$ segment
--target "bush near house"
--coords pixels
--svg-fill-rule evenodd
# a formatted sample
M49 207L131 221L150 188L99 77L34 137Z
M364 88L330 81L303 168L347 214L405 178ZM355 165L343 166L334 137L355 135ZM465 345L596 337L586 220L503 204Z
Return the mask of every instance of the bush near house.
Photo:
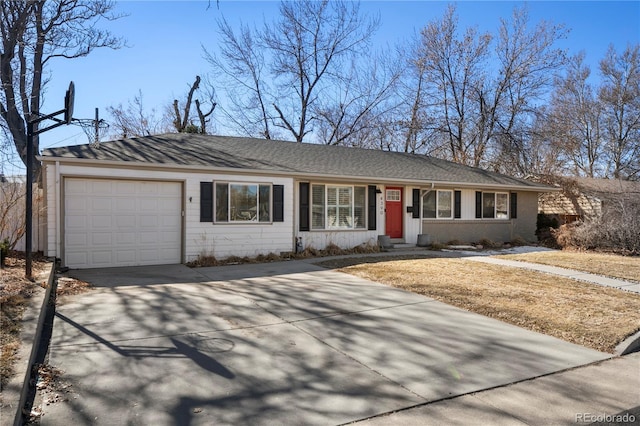
M551 230L552 241L560 247L611 252L620 254L640 256L640 195L631 194L626 197L620 198L604 207L601 215L593 218L587 219L562 226L556 230Z

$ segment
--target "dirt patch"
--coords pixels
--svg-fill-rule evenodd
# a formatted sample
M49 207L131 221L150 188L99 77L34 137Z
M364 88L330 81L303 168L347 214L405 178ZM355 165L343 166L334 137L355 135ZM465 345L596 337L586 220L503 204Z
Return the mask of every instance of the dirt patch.
M32 265L32 275L38 278L33 282L25 278L25 259L23 253L11 252L5 260L5 268L0 270L0 367L0 384L3 389L14 373L14 364L16 355L20 346L19 336L21 328L22 315L32 296L35 286L46 286L47 275L51 267L51 263L41 256L34 255Z
M74 278L61 276L57 279L56 296L59 298L65 296L75 295L84 293L88 292L92 288L91 284Z
M561 251L534 252L530 253L499 256L503 258L567 268L600 275L605 276L640 282L640 256L630 256L567 250Z
M42 397L41 406L33 407L29 416L28 424L39 424L39 420L43 414L43 408L52 404L68 401L72 388L70 384L62 380L63 371L57 368L47 364L41 364L36 366L37 370L36 379L36 389Z
M608 288L532 271L495 265L481 264L460 259L441 259L379 260L365 259L367 263L354 264L357 259L344 259L344 263L353 262L350 266L340 266L340 271L352 274L436 299L448 304L597 350L612 353L617 344L640 329L640 295L612 288Z

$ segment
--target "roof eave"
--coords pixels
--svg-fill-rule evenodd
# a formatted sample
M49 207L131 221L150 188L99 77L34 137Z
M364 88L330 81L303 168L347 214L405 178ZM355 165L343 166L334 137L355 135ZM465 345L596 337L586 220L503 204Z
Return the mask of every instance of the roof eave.
M368 183L401 184L419 186L440 186L464 188L503 189L501 190L515 189L534 192L558 192L562 189L545 186L537 186L501 184L489 184L469 182L412 179L402 178L382 178L378 176L325 175L316 173L292 172L276 170L246 169L218 167L199 165L187 165L164 163L164 164L129 161L103 160L63 157L37 156L37 160L47 163L66 163L108 167L130 168L187 170L199 172L215 172L228 174L265 175L288 177L292 177L298 180L313 179L321 179L327 181L343 181Z

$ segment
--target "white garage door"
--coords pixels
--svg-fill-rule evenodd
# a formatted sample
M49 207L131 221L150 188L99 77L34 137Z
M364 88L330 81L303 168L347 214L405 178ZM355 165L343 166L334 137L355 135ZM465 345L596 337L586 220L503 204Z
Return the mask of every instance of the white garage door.
M177 182L140 181L66 178L64 188L64 263L71 268L88 268L181 263L181 224L182 184Z

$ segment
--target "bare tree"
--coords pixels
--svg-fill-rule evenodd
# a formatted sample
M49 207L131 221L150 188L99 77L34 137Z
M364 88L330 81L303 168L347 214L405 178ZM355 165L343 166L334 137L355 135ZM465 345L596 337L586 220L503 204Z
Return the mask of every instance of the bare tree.
M172 121L175 128L178 133L194 133L207 134L207 126L211 115L214 111L217 105L214 101L215 95L215 89L207 82L203 82L206 89L206 99L203 104L199 99L193 99L195 92L199 90L202 80L200 76L196 76L194 83L190 87L186 99L182 104L176 98L173 102L171 111L174 117ZM191 104L195 104L197 114L200 126L194 125L191 116ZM206 111L202 109L206 105L208 106Z
M155 109L147 110L144 105L142 91L139 91L138 95L128 101L126 107L121 104L115 107L111 106L107 107L107 111L113 118L110 125L111 133L111 137L118 138L137 137L170 132L172 127L171 118L165 114L159 117Z
M342 73L336 80L332 93L326 93L320 98L312 109L313 113L318 119L315 132L322 143L331 145L369 146L373 144L372 138L383 117L390 113L395 107L397 101L393 98L395 86L401 74L400 62L387 52L371 57L372 62L360 67L354 60L349 68L343 68Z
M371 116L388 93L389 82L381 82L382 70L370 68L363 72L376 78L365 85L362 70L353 66L364 55L371 36L379 25L379 19L371 19L361 14L358 2L301 0L294 2L281 2L280 15L276 21L265 24L260 30L242 26L237 35L225 20L219 23L221 54L219 58L204 51L205 55L220 77L225 78L230 107L220 107L242 132L249 135L259 135L269 138L284 136L300 142L315 130L328 143L344 143L366 127L364 118Z
M591 177L601 176L605 144L600 125L601 121L600 106L596 97L595 90L588 82L590 71L589 67L584 64L584 52L570 59L565 76L556 80L556 88L552 95L551 102L551 114L548 124L557 145L561 147L563 153L573 166L573 174Z
M640 179L640 45L627 47L623 53L619 55L611 45L605 57L600 63L600 70L603 80L599 93L599 98L602 109L602 130L607 141L608 169L614 178Z
M511 19L502 19L497 37L471 28L461 31L454 6L450 6L441 19L432 21L420 33L420 48L414 50L418 55L411 62L417 84L412 97L409 125L406 131L408 146L416 137L418 129L433 129L435 137L428 151L445 153L448 159L468 165L501 168L505 157L518 150L524 151L523 143L528 140L526 131L534 118L535 102L541 99L552 81L553 71L559 68L565 59L562 51L553 48L554 43L565 35L562 27L541 22L531 28L526 9L515 8ZM510 172L523 174L524 170L514 170ZM517 158L509 159L517 166Z
M269 106L272 102L269 94L272 90L265 80L266 64L262 48L259 44L259 34L244 25L240 26L239 34L235 34L231 27L226 20L222 19L218 24L220 39L220 57L212 54L203 48L205 58L212 66L218 80L224 82L225 92L230 103L229 107L220 106L221 112L236 129L242 133L251 136L260 136L270 140L274 135L271 127L272 117L269 112Z
M342 66L349 63L350 59L363 51L372 35L379 26L379 19L368 19L360 13L358 3L322 0L323 1L303 0L296 2L282 2L280 8L281 19L272 26L265 26L262 36L263 42L269 49L274 58L271 68L273 74L281 77L277 83L278 90L285 96L278 97L273 104L277 117L275 124L289 132L296 142L301 142L313 129L314 121L318 120L313 110L324 91L330 91L337 78L342 75Z
M34 159L26 159L26 121L39 115L43 90L47 82L45 71L49 61L55 58L73 59L86 56L99 47L119 48L122 42L108 31L98 28L98 21L118 19L112 12L116 4L109 0L95 0L91 1L69 0L48 1L44 0L30 0L26 1L0 1L0 31L2 35L2 51L0 55L0 79L2 83L2 95L0 105L0 115L6 124L11 135L17 152L24 163ZM34 139L34 152L37 156L39 147L37 135ZM38 170L38 163L34 161L34 171Z

